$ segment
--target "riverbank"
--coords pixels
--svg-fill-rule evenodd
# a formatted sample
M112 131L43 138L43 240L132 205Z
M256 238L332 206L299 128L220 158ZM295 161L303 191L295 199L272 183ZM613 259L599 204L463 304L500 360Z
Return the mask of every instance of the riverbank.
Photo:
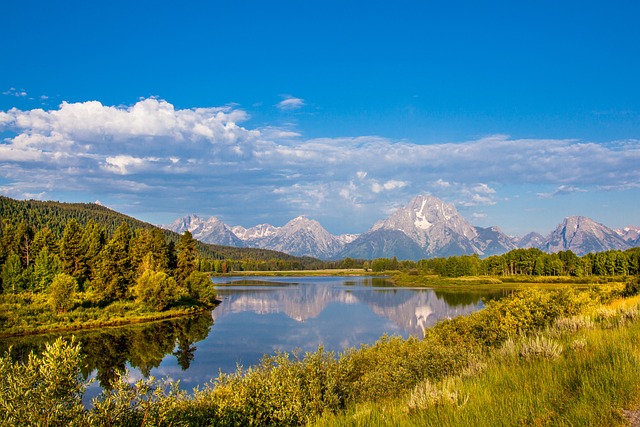
M178 390L167 383L151 379L139 381L134 387L124 378L109 392L93 402L93 410L78 408L71 418L79 425L102 420L112 424L143 425L153 420L156 425L302 425L334 426L403 425L624 425L623 410L636 410L640 400L640 297L622 298L626 289L618 285L601 285L585 293L568 288L546 291L530 288L488 304L484 310L442 322L427 331L424 339L384 337L375 343L337 355L321 350L303 355L282 353L264 358L258 365L219 377L209 385L190 394ZM39 379L32 385L23 377L12 375L6 381L19 381L0 390L0 406L9 401L25 406L23 413L38 416L28 407L72 407L82 384L67 384L69 393L58 393L53 397L44 393L56 380L55 376ZM0 371L18 373L42 368L69 378L64 369L80 369L80 361L74 358L74 344L59 343L49 348L42 359L35 359L23 367L4 359ZM18 401L1 393L25 393L20 387L31 390L30 399ZM13 412L0 410L7 417Z
M417 286L439 288L465 288L469 287L500 288L511 288L537 286L554 288L558 286L569 285L579 287L587 287L602 284L623 284L628 280L628 276L586 276L582 277L566 276L535 276L523 275L501 276L467 276L451 278L432 275L394 271L388 273L390 280L397 286Z
M532 335L517 335L489 352L470 369L435 381L423 381L404 394L390 399L360 402L350 406L344 412L324 415L310 425L318 427L351 426L443 426L554 425L625 426L638 419L640 407L640 296L616 299L610 303L594 306L581 315L558 319Z
M370 276L385 275L381 273L366 272L361 268L359 269L334 269L312 270L299 270L277 271L235 271L228 273L211 273L211 277L253 277L257 276L272 277L291 277L300 276L304 277L311 276L318 276L322 277L327 276Z
M46 297L38 294L24 293L16 295L3 295L0 301L0 338L62 332L109 327L114 327L132 324L151 322L187 316L213 309L215 305L194 304L187 306L175 307L161 312L148 310L133 301L117 301L103 307L81 303L82 297L80 296L74 308L64 313L54 313L51 309Z

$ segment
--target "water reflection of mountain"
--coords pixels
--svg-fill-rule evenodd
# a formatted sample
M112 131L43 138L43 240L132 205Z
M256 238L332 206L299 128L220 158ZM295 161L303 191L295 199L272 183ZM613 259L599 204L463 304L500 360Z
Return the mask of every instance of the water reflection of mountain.
M358 281L346 282L341 281L325 283L302 283L297 285L277 288L269 286L262 288L258 286L248 287L218 287L218 296L223 302L211 312L214 321L233 313L251 312L259 314L283 313L298 322L302 322L320 315L327 306L334 303L345 304L367 304L375 314L390 320L403 330L415 336L422 336L425 329L433 325L439 320L473 312L477 310L482 304L480 300L453 305L430 289L416 289L381 287L379 283Z
M213 323L209 312L191 317L119 327L74 332L62 335L66 339L71 339L71 334L80 343L85 365L82 373L87 378L94 370L101 386L108 387L114 379L118 371L124 371L128 363L147 377L152 369L158 367L166 355L173 354L176 358L179 366L184 370L188 369L195 355L196 348L195 343L206 338ZM14 360L25 360L30 352L41 353L45 347L45 343L55 340L61 334L46 334L34 336L7 338L0 341L0 352L3 353L11 347L11 355Z

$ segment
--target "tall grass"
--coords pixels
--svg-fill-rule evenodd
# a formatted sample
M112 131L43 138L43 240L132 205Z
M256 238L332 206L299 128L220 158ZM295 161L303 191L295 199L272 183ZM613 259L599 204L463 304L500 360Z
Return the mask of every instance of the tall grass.
M384 403L370 402L353 407L339 416L327 415L317 421L316 426L497 426L525 425L610 426L627 425L621 409L636 407L640 402L640 321L619 323L616 327L584 329L577 332L563 332L557 344L564 346L564 351L553 358L532 357L499 349L492 352L489 365L477 375L460 380L455 390L456 396L465 396L464 404L423 405L423 410L415 410L415 396L410 394L402 398L391 399ZM536 346L535 341L552 340L540 337L506 341L504 347ZM625 316L619 310L616 317ZM573 345L576 341L584 343L578 346ZM432 391L433 396L438 397L437 391Z

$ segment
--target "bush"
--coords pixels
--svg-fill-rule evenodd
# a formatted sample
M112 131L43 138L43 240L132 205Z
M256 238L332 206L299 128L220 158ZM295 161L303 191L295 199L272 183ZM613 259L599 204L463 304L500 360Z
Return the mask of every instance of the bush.
M75 278L65 273L60 273L55 276L49 288L49 302L54 312L60 313L64 313L73 307L75 294L78 286L77 282Z
M562 345L553 340L543 336L539 335L525 339L520 348L519 354L523 359L544 358L553 359L559 357L563 350Z
M207 274L202 272L194 271L187 278L185 282L190 296L200 302L208 305L215 304L217 295L215 289L211 280Z
M628 297L634 296L640 293L640 276L635 276L637 277L631 277L627 279L623 293L623 296Z
M564 317L556 320L555 325L556 329L561 332L566 331L571 333L575 333L581 330L586 329L592 329L595 327L595 323L591 319L589 316L580 315L582 316Z
M186 296L187 292L183 287L178 285L175 279L162 271L158 272L150 270L146 270L138 279L133 288L133 292L136 297L137 302L153 310L160 311L164 310L181 299Z
M44 353L40 357L31 352L26 363L12 362L8 351L0 360L0 425L39 425L46 426L69 425L82 425L85 414L81 399L88 383L82 380L80 346L73 340L67 343L60 338L51 344L47 343Z

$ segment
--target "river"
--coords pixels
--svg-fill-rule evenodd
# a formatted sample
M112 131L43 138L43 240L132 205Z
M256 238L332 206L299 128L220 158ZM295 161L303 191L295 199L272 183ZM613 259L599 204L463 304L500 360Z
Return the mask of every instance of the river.
M108 385L118 370L129 368L131 380L151 376L179 381L181 387L188 390L202 385L222 372L233 372L238 364L247 367L257 363L264 354L272 354L277 351L315 351L320 344L328 351L342 352L348 348L373 343L384 334L421 337L426 329L440 320L470 313L483 307L483 298L502 297L505 291L469 291L395 287L381 277L226 277L213 279L221 304L211 311L191 317L113 328L74 332L82 346L86 364L84 375L98 379L86 394L97 395L101 386ZM45 342L55 339L58 335L46 335L0 340L0 351L12 346L12 356L23 359L30 350L41 351Z

